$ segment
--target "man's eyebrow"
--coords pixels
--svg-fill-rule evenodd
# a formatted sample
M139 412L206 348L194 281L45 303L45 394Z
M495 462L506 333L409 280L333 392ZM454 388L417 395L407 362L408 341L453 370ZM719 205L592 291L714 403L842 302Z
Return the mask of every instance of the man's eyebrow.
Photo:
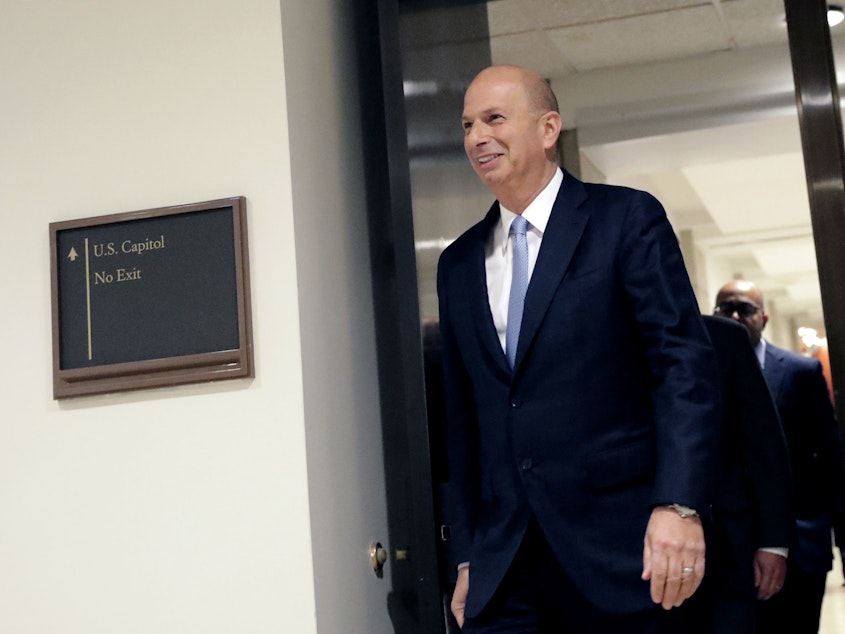
M503 109L500 107L490 107L480 112L477 116L485 116L490 114L494 112L503 112ZM462 116L462 121L472 120L474 117L464 114Z

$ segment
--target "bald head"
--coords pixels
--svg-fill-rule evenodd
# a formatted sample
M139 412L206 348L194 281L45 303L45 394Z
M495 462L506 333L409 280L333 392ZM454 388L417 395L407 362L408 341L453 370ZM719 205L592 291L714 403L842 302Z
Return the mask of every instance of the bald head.
M735 279L724 284L717 294L716 302L719 303L721 298L729 295L742 294L753 300L753 302L761 308L764 308L764 300L762 292L753 282L741 279Z
M763 330L768 320L768 316L765 311L763 293L753 282L736 278L724 284L717 294L715 314L725 317L730 318L744 325L748 331L752 342L756 345L761 340Z
M498 82L517 82L521 84L526 94L531 111L535 114L543 114L550 111L559 113L559 107L557 99L549 83L538 73L522 67L514 65L503 64L488 67L477 74L473 82L492 80Z
M546 81L538 73L516 66L500 65L486 68L475 77L465 93L462 120L464 132L464 148L474 170L505 208L519 215L553 178L557 169L557 144L561 129L561 122L556 100Z

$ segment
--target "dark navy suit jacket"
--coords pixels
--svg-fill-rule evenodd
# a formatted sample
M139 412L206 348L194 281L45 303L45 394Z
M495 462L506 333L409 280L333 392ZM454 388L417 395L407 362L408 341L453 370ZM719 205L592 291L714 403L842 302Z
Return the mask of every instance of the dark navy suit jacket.
M625 188L582 183L566 172L548 223L528 290L514 371L509 368L492 320L486 288L485 244L499 217L498 204L442 253L438 278L450 474L458 501L452 529L455 560L471 562L466 614L472 618L486 605L508 568L533 514L565 570L588 599L606 611L622 613L652 608L648 582L641 581L643 540L653 506L673 502L703 510L708 500L707 469L712 457L719 406L715 362L674 234L659 203L649 194Z
M796 529L790 549L790 558L807 572L822 572L832 568L831 526L842 514L843 474L838 425L833 410L820 362L782 349L767 342L763 372L778 409L789 449L795 488Z
M776 408L758 363L746 328L733 320L705 315L704 320L716 353L723 394L724 414L719 436L719 447L711 474L713 478L713 525L707 540L707 576L709 585L718 595L744 593L751 598L755 595L753 565L755 552L762 547L789 547L793 530L792 485L788 450Z

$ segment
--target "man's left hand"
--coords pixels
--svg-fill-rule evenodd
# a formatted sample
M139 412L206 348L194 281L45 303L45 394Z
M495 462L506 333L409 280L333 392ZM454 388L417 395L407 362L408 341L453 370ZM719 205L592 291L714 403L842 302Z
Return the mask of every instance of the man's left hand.
M667 610L679 606L694 593L703 579L705 567L705 544L701 520L697 517L682 517L672 508L661 506L653 509L647 528L644 543L642 580L650 580L651 599Z

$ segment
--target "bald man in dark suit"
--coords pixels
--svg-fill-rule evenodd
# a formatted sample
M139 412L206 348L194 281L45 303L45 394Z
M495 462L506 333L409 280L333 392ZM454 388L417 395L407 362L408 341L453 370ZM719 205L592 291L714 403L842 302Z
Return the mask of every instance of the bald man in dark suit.
M701 630L715 634L754 634L757 599L767 600L781 590L786 574L786 556L791 537L793 519L791 474L788 451L776 408L756 359L748 332L739 324L724 317L704 316L704 322L716 353L722 389L723 415L715 461L712 469L713 483L712 503L713 523L707 534L708 569L702 589L706 604Z
M833 554L831 531L842 516L845 485L839 431L820 362L776 347L761 336L768 319L761 290L748 280L731 280L719 290L716 300L716 314L731 318L745 326L755 347L755 352L778 410L788 446L795 491L795 520L787 561L786 581L780 593L758 605L758 631L762 634L788 632L799 634L814 634L818 631L827 573L832 567Z
M465 94L463 117L466 153L476 173L498 199L484 219L457 239L441 256L438 279L450 474L457 501L452 528L453 547L460 569L451 607L465 632L656 634L677 631L666 616L695 592L705 572L702 520L709 498L707 475L714 449L719 400L715 360L683 263L677 241L659 202L642 191L583 183L557 166L555 147L562 126L555 97L540 75L515 66L495 66L478 73Z

